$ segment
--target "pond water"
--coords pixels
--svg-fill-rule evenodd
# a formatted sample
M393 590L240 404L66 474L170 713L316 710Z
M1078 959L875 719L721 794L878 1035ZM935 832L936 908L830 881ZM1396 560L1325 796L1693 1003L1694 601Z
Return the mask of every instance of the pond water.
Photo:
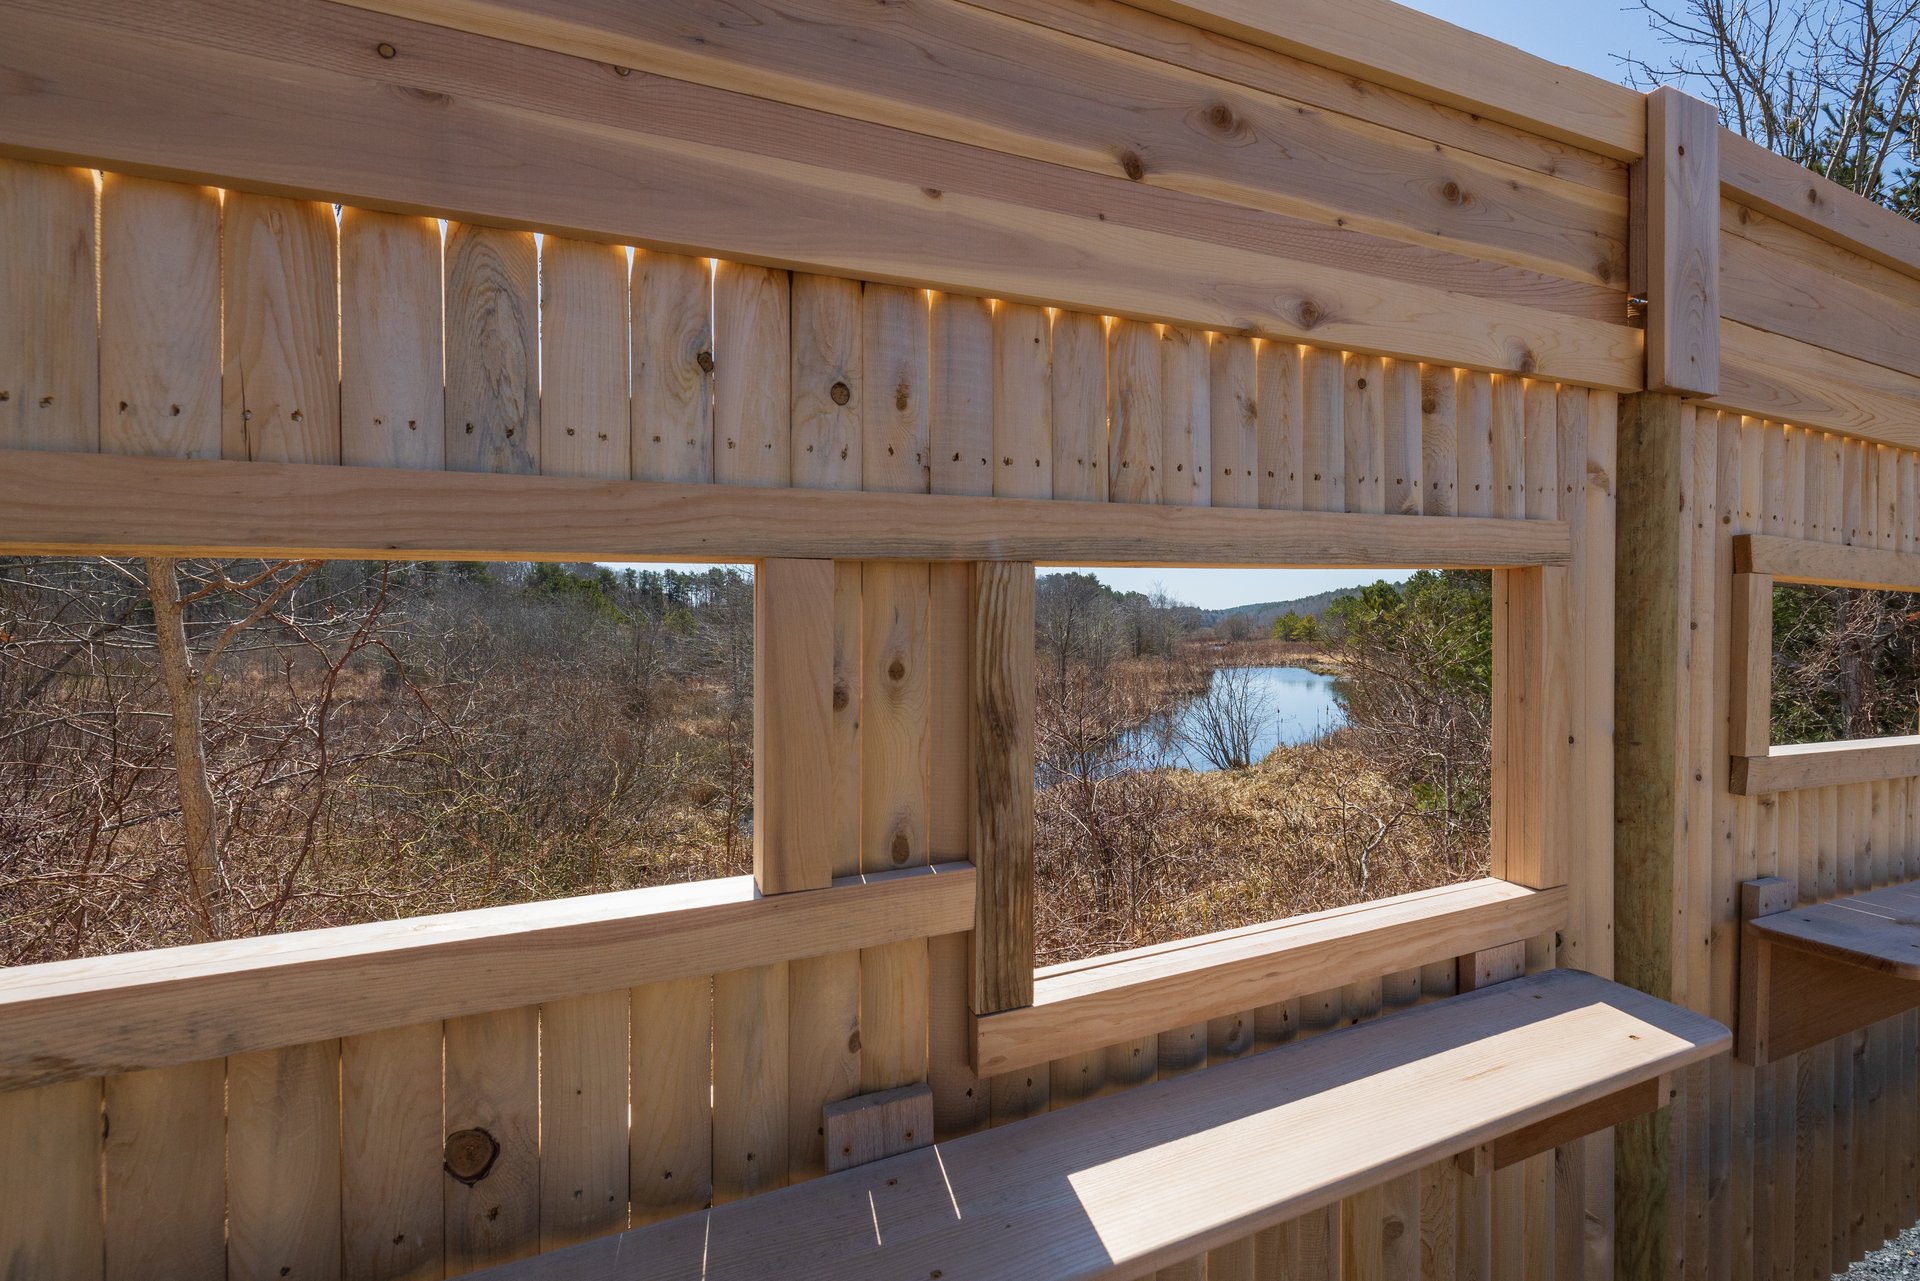
M1248 692L1253 728L1253 761L1262 759L1277 747L1299 744L1343 726L1346 715L1336 692L1337 677L1286 665L1215 670L1212 679L1216 688L1229 672L1244 673L1249 683ZM1128 736L1130 753L1162 758L1167 765L1203 772L1217 768L1192 742L1198 698L1142 724Z

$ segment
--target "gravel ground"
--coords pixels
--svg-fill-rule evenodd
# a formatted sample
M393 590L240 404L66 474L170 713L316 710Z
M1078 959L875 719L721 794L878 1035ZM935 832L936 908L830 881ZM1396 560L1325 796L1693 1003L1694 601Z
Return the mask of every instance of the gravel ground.
M1854 1264L1847 1272L1836 1277L1836 1281L1895 1281L1895 1279L1920 1278L1920 1224L1907 1230L1881 1250Z

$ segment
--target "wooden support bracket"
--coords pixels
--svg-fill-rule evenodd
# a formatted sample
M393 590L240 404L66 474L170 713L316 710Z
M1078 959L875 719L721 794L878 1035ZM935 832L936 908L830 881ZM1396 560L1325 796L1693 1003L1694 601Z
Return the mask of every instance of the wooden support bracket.
M1742 884L1742 937L1736 1058L1758 1067L1920 1006L1920 885L1895 886L1851 898L1795 908L1793 886L1778 878L1764 878Z

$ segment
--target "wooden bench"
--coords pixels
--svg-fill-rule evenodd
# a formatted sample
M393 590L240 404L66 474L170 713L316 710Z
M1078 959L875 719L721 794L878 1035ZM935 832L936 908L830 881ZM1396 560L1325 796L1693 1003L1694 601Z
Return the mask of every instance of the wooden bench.
M795 1186L491 1270L493 1281L619 1281L783 1277L848 1279L1136 1277L1427 1165L1490 1144L1498 1167L1664 1103L1664 1076L1725 1049L1731 1034L1712 1020L1581 972L1558 970L1516 980L1201 1071L920 1149Z
M1737 1056L1757 1067L1920 1006L1920 881L1808 906L1796 906L1793 885L1779 878L1763 878L1742 884L1743 926Z

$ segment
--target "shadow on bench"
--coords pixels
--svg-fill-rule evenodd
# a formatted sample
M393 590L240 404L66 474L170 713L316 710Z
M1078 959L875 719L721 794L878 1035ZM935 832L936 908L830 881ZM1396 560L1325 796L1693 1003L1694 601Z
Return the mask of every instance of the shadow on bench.
M1714 1021L1582 972L1555 970L902 1155L816 1180L489 1271L494 1281L634 1281L640 1278L1006 1278L1095 1278L1136 1276L1300 1215L1438 1160L1493 1144L1495 1159L1518 1159L1664 1102L1663 1076L1726 1049L1731 1034Z

